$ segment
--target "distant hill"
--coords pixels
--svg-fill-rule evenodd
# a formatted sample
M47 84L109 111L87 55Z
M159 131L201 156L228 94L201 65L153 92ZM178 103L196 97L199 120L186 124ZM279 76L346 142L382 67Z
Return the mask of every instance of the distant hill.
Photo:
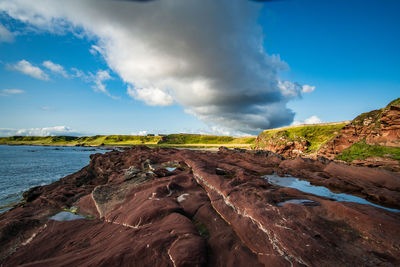
M171 135L159 136L146 136L124 135L100 135L84 137L62 136L49 136L45 137L29 136L0 137L0 144L15 145L43 145L66 146L123 146L138 145L184 147L215 147L224 146L231 147L250 148L254 145L256 137L237 137L225 136L207 135L185 134L169 134Z

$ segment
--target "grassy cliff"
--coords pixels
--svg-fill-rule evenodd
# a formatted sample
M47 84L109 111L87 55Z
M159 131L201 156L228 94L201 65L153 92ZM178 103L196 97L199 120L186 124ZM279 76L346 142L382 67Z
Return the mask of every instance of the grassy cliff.
M351 123L351 124L356 125L360 125L360 126L373 124L376 128L380 128L380 121L379 121L384 113L386 111L392 106L400 107L400 98L397 98L389 103L386 107L376 110L371 110L373 111L363 113L357 116Z
M389 103L386 107L361 114L354 119L351 124L355 126L373 129L371 135L375 134L379 136L385 135L382 131L382 122L393 127L392 133L394 132L399 123L400 113L398 109L400 106L400 98L397 98ZM363 139L353 144L341 152L336 158L337 159L351 162L354 160L364 160L371 157L375 157L398 160L400 164L400 147L390 146L386 146L379 144L374 144L373 141L366 142L366 136ZM393 112L389 116L388 112ZM387 132L386 136L388 136Z
M256 146L261 149L264 149L268 143L282 144L296 141L302 143L307 143L307 149L306 153L311 153L316 151L324 144L330 140L338 134L343 127L348 123L343 122L341 123L329 123L325 124L305 125L296 126L273 129L263 131L257 138L256 142Z

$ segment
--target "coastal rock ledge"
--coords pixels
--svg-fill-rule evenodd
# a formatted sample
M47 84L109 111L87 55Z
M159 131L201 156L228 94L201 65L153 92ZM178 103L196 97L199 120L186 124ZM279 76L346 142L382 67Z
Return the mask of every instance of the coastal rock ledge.
M286 160L281 156L268 151L247 151L222 148L216 153L211 152L138 146L124 150L92 155L90 164L78 172L49 185L33 188L23 194L25 200L9 211L0 215L0 266L246 266L400 266L400 214L395 211L358 203L339 201L302 192L297 189L270 184L265 175L293 176L317 185L326 187L337 193L353 194L379 205L395 209L400 209L400 177L398 173L364 167L350 166L321 158L317 160L299 158ZM75 220L58 220L53 216L67 209L82 216Z

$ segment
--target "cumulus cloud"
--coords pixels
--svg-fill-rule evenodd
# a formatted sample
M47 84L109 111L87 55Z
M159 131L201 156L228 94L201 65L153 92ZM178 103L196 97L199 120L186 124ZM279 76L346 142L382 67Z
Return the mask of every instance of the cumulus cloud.
M290 124L294 117L294 112L287 108L287 102L302 95L304 88L297 83L279 80L279 72L288 69L287 64L277 56L267 54L263 45L264 34L257 20L263 4L242 0L233 1L229 0L192 0L178 1L174 0L150 1L145 4L130 1L72 0L62 2L53 0L3 0L0 4L0 10L14 18L51 32L71 30L82 31L89 36L95 36L96 43L91 52L101 54L110 68L128 84L127 94L150 105L170 105L176 102L185 107L187 112L206 122L237 131L256 133L264 129ZM106 92L103 81L95 84L98 90Z
M66 78L68 78L68 74L65 70L64 67L49 60L42 62L42 65L48 69L53 72L61 75Z
M36 128L22 129L0 128L0 136L54 136L58 135L77 136L81 136L82 134L72 130L72 129L66 126L55 126L53 127Z
M10 66L9 65L10 69L16 70L21 72L34 78L42 80L49 80L49 76L39 67L33 65L29 62L25 60L22 60L18 62Z
M0 24L0 42L10 42L14 41L14 34L7 29L4 25Z
M310 93L314 91L316 87L314 86L307 85L303 85L302 88L302 92L305 93Z
M297 125L308 124L315 124L322 123L322 120L316 116L314 115L308 118L303 121L296 121L292 123L292 125L297 126Z
M20 94L24 93L26 91L19 89L2 89L0 95L2 96L6 96Z

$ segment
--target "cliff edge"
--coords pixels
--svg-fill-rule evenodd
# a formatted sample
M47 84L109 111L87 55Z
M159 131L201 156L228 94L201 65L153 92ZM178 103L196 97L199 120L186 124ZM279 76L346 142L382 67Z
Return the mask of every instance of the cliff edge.
M347 122L296 126L277 129L266 130L259 135L256 140L256 149L262 149L269 150L290 158L297 157L310 157L314 158L321 156L334 160L339 160L358 165L372 167L378 167L400 172L400 97L390 103L384 108L361 114L351 121Z

